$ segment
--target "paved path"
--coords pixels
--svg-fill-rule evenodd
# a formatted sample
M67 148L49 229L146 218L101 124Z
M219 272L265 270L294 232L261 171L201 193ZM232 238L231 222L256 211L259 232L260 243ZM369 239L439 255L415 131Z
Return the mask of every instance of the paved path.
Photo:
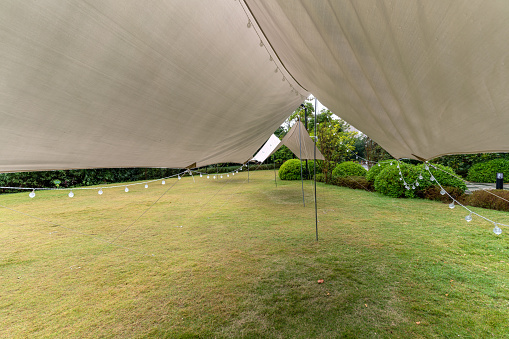
M464 193L470 194L474 191L484 189L494 189L496 188L496 184L494 183L467 183L467 191ZM509 183L504 185L504 189L507 190L509 189Z

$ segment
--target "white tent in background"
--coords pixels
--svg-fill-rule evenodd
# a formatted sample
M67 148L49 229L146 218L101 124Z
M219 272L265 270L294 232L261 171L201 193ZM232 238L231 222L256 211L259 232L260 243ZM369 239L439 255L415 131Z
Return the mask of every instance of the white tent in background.
M262 163L272 154L273 154L280 143L280 140L276 135L272 134L271 136L264 145L256 154L251 160L251 161L255 161L261 163Z
M379 143L395 157L429 158L450 153L509 151L507 131L509 124L509 44L504 43L509 33L509 1L382 0L378 1L274 0L202 1L68 0L17 1L7 0L0 4L0 171L40 170L103 167L175 167L200 166L220 162L245 162L286 118L311 92L326 106Z

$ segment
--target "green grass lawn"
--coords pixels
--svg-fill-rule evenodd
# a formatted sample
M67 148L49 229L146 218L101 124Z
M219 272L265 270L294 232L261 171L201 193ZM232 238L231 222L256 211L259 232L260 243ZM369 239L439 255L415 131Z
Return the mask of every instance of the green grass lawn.
M0 338L55 337L216 338L349 338L393 337L398 338L464 338L509 337L509 230L498 237L491 232L493 226L477 218L468 224L464 219L465 211L458 207L450 211L447 205L431 201L394 199L368 192L318 184L319 242L315 240L313 192L311 182L305 182L306 207L302 207L301 182L279 182L275 188L273 171L251 172L249 184L245 173L218 180L184 177L137 221L132 223L163 194L176 179L168 180L165 186L154 182L147 190L140 184L126 194L122 188L108 189L101 196L95 191L75 191L74 199L59 191L38 192L33 200L27 192L0 196L0 258ZM480 214L508 224L508 213L476 209Z

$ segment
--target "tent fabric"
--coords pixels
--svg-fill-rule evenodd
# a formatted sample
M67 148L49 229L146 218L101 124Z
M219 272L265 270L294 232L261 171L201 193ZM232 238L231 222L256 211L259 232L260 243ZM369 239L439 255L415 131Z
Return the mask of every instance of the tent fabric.
M292 127L284 137L281 141L272 151L267 157L271 155L277 151L280 147L284 145L290 149L299 159L304 160L313 160L315 157L314 148L315 150L315 144L312 140L307 131L303 123L298 120ZM325 160L325 159L317 147L316 149L316 159L321 160Z
M54 0L26 1L6 0L0 3L0 172L103 167L175 167L200 166L221 162L246 162L310 92L332 111L376 141L395 157L417 157L428 159L442 154L509 151L509 140L506 136L509 123L509 44L504 43L509 33L509 2L499 0L355 1L297 0L180 1Z
M314 0L287 1L283 0L246 0L247 5L286 68L298 82L333 112L369 136L397 158L406 157L427 159L446 154L484 152L509 152L509 46L506 42L509 32L509 1L459 1L455 0L365 1L346 0L336 1Z
M99 0L93 1L71 0L63 2L58 0L25 1L7 0L0 3L0 172L82 168L135 167L185 167L195 163L199 166L221 162L245 163L271 134L308 95L284 69L243 3L239 1L207 1L197 0L175 1Z
M273 152L280 143L280 140L276 135L272 134L271 136L263 146L256 154L251 160L251 161L255 161L261 163L263 163Z

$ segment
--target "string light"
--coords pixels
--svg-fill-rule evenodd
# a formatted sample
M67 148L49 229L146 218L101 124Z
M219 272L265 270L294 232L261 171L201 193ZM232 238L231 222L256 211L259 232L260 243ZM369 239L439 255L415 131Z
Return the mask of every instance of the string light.
M209 177L211 176L207 175L207 179L211 178Z
M202 175L200 172L200 177L201 179Z
M148 188L148 184L145 184L145 188L147 189Z
M71 190L68 195L70 198L74 197L74 194L72 190Z
M494 223L494 227L493 231L496 235L500 235L502 232L503 231L499 228L497 223Z
M471 213L465 217L465 220L468 222L472 221L472 213Z
M29 197L32 198L36 197L35 196L35 190L33 190L30 194L29 192Z
M102 195L103 193L103 191L101 187L98 192L99 195Z
M445 195L446 193L445 189L442 188L440 192L441 195Z
M449 206L450 209L454 209L455 207L454 201L450 203Z
M127 193L128 191L129 193L129 188L126 186L124 191Z
M162 180L162 185L165 185L166 184L165 180Z

